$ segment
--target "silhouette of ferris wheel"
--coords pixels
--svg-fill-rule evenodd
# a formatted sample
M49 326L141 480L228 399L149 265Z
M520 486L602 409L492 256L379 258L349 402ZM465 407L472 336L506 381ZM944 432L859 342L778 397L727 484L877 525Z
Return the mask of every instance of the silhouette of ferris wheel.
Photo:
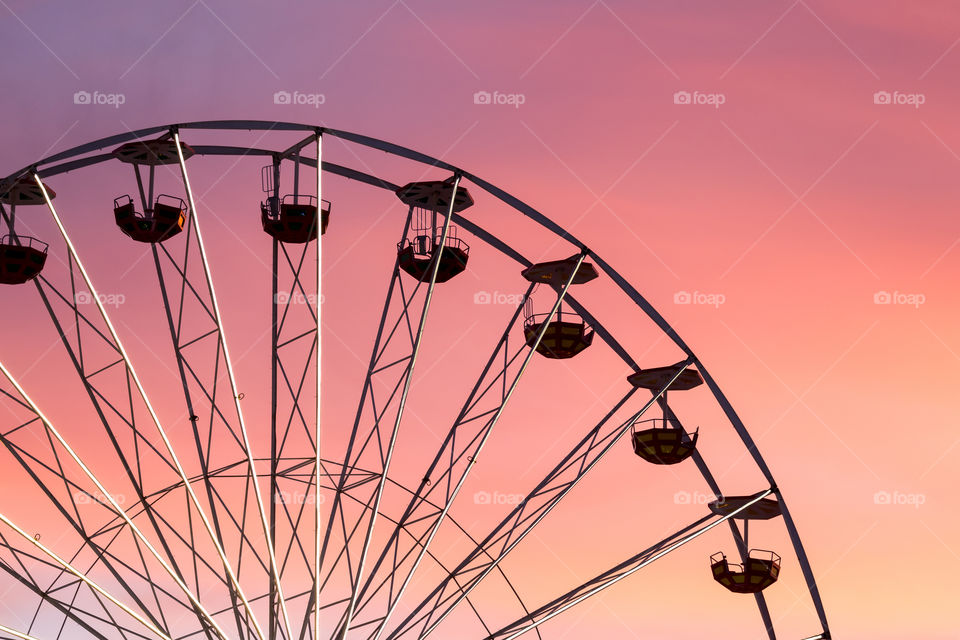
M779 580L781 555L749 546L749 523L774 519L783 525L822 629L808 639L831 637L812 569L784 499L745 425L699 359L650 303L612 267L572 234L514 196L458 167L392 143L325 127L278 122L216 121L157 126L94 141L33 163L0 182L0 211L7 231L0 240L0 283L34 288L95 419L81 428L55 422L0 353L1 443L43 504L35 507L57 522L57 537L31 533L0 509L0 576L32 604L27 627L0 621L0 638L156 638L259 639L479 637L505 640L529 633L550 637L541 626L722 524L733 534L727 550L708 559L713 580L730 592L754 597L769 638L776 638L764 591ZM627 447L649 465L695 465L714 497L697 519L581 584L562 589L547 602L530 602L503 562L527 536L550 523L548 516L615 447ZM465 526L451 511L534 360L573 360L588 349L608 349L633 372L623 380L622 397L603 411L529 491L507 504L492 527ZM321 368L324 235L336 233L336 214L323 185L330 175L394 193L406 212L395 246L385 246L395 259L351 425L337 426L344 453L328 455L320 407L348 401L323 386L337 371ZM215 266L201 230L206 214L191 183L191 159L263 159L259 221L270 266L270 321L269 452L248 427L240 381L224 330L225 309L214 285ZM463 363L456 372L470 387L455 416L430 416L443 429L413 476L397 453L419 357L430 338L430 306L451 280L473 271L472 252L496 252L515 263L515 279L526 291L510 300L511 313L493 345L476 345L477 364ZM155 273L165 331L141 335L117 320L73 234L82 221L57 208L56 178L102 165L130 192L113 199L113 223L100 224L110 243L137 242ZM710 394L767 484L747 495L725 495L697 447L717 427L689 430L674 411L687 394ZM574 296L604 278L676 347L674 362L638 362L604 322L603 312ZM548 261L534 262L472 212L495 200L529 219L559 251ZM322 160L323 142L331 139L407 161L410 173L396 183L371 172ZM136 341L173 352L172 384L156 392L129 345ZM480 595L489 588L516 613L506 622ZM32 224L45 211L61 237L33 237ZM223 139L244 130L262 134L254 146L223 144ZM101 446L102 458L83 453L92 438ZM297 137L296 143L268 146L280 135ZM182 419L172 423L165 414L183 409Z

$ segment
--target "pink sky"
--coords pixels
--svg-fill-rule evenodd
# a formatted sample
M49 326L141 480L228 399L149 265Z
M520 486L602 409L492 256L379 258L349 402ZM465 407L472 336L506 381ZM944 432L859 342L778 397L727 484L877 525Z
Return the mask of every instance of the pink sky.
M264 119L316 124L378 137L442 158L515 194L575 234L622 273L664 316L708 367L752 433L790 505L818 579L834 638L956 638L960 536L956 497L958 318L960 132L957 128L960 16L952 2L657 2L616 1L455 3L431 1L247 5L211 0L153 4L6 1L0 9L4 85L1 175L85 141L140 127L193 120ZM675 504L678 491L697 496L708 490L692 466L666 470L642 466L623 443L509 566L536 603L601 571L698 514L695 507ZM729 594L710 579L707 556L733 545L726 530L705 537L545 627L544 637L764 638L751 598ZM392 202L386 195L331 178L334 218L324 248L331 327L351 348L331 339L324 370L351 372L331 382L330 425L352 416L356 403L357 353L367 358L400 223L394 216L369 229ZM562 449L551 449L556 432L573 439L588 428L574 419L583 410L591 420L623 392L607 388L630 372L602 345L557 369L540 359L465 493L525 491ZM232 343L255 347L267 316L244 309L250 289L268 286L269 243L257 228L258 161L235 166L203 159L196 180L213 219L206 228ZM459 357L481 359L509 311L475 308L476 291L523 292L514 268L476 240L472 257L478 279L464 275L437 293L436 342L425 348L420 407L454 378L457 391L472 381L477 365L461 368ZM134 303L117 310L126 328L156 321L154 293L137 290L151 275L145 264L121 282L112 261L134 262L141 253L111 227L111 198L133 190L131 172L96 170L50 180L63 199L64 214L104 291L125 291ZM686 411L701 428L702 454L731 493L760 490L762 481L703 387ZM766 593L783 638L802 638L820 631L781 525L759 524L750 540L784 552L784 577ZM29 368L50 341L49 322L24 313L0 356L61 417L71 410L52 386L60 351ZM537 259L559 259L573 252L474 189L475 219ZM658 336L606 281L583 294L638 359ZM366 161L397 183L417 169L367 151L358 161L339 140L328 143L326 159L359 167ZM32 291L3 289L3 308L42 313ZM123 95L120 107L74 104L77 91ZM0 510L44 522L5 485ZM277 90L324 96L320 106L274 104ZM257 354L238 365L252 388L267 379ZM483 533L492 516L470 504L457 515ZM474 104L478 90L516 96L522 104ZM642 366L669 365L677 351L658 343ZM721 304L676 304L681 292L705 294ZM549 406L548 384L559 385L571 408ZM35 233L52 242L55 231L37 209ZM0 625L27 622L0 605ZM675 104L677 91L712 104ZM445 350L467 326L467 337L448 358ZM355 241L379 257L361 264ZM876 104L877 91L908 104ZM528 475L516 472L547 448ZM878 504L878 495L916 504ZM892 293L894 304L875 304L882 292ZM422 456L408 439L404 455ZM372 299L354 299L362 283Z

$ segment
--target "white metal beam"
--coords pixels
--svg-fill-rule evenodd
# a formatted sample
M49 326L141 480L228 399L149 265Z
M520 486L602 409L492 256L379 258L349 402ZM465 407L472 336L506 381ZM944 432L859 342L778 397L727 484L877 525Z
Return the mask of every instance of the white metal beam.
M240 587L239 582L214 531L209 519L202 507L189 479L158 416L132 363L107 312L103 302L80 258L75 246L65 228L39 175L34 174L34 178L45 199L47 206L88 289L112 338L115 346L123 359L127 369L163 441L168 453L201 520L223 563L228 575L244 605L257 632L259 639L264 640L263 633L250 604ZM190 598L195 599L193 595L189 593ZM216 627L221 635L222 630Z
M288 638L292 638L285 600L280 582L279 570L263 498L249 436L240 402L235 374L224 331L221 314L210 267L199 223L199 219L178 132L174 131L174 139L178 154L178 158L204 272L225 361L241 434L266 545L269 555L272 578L275 584L286 632ZM228 566L239 596L253 619L253 614L236 578ZM223 561L227 563L225 555L220 549ZM259 634L263 639L262 629Z
M68 454L111 505L115 513L124 520L134 534L144 545L150 553L177 584L202 616L216 631L223 640L228 640L227 636L196 596L167 562L119 504L115 497L99 480L49 420L10 372L0 360L0 371L29 405L31 409L43 423L47 430L60 444Z
M107 599L137 621L155 635L163 640L172 640L170 636L165 633L152 623L110 594L106 590L68 562L43 544L35 537L30 535L14 523L4 514L0 513L0 521L12 529L25 540L34 546L57 564L80 580L89 587Z

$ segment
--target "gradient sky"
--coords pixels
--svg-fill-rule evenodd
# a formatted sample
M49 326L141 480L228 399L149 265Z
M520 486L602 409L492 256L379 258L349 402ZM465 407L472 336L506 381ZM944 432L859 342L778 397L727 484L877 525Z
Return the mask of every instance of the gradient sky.
M237 118L316 123L394 141L463 167L525 200L588 243L646 296L708 366L754 436L792 507L837 638L960 638L954 613L960 558L957 483L960 337L956 283L960 267L960 132L955 123L960 101L960 13L953 2L684 1L668 3L608 0L459 3L422 1L232 3L214 0L155 3L2 1L0 8L3 92L0 155L4 176L40 157L103 136L160 123ZM673 497L707 490L691 468L664 475L643 467L626 450L580 489L573 506L555 515L554 529L512 566L533 594L548 596L560 584L572 586L630 554L632 541L653 541L659 527L694 519ZM764 638L753 606L710 581L706 557L732 543L718 534L612 589L549 630L557 637ZM356 189L333 182L334 222L327 268L334 319L360 322L358 352L365 355L390 262L397 221L371 230L387 200ZM210 250L223 261L214 273L228 303L242 310L247 267L264 283L263 264L231 245L239 236L256 246L257 164L217 174L206 199L218 215ZM513 470L571 420L541 397L521 402L512 418L526 436L494 448L470 491L515 491ZM491 279L453 282L439 317L478 314L469 329L484 337L498 331L489 310L471 304L476 291L519 292L523 285L490 258ZM784 639L818 632L795 562L786 560L783 581L768 591L774 618L783 617ZM724 423L725 442L704 437L721 414L696 400L705 456L718 474L743 492L759 489ZM539 260L566 257L570 249L491 206L490 226ZM614 399L607 387L628 372L609 355L588 355L566 392ZM2 356L24 371L48 336L17 320L26 336ZM628 306L607 287L584 297L629 335ZM51 182L97 194L91 212L132 188L128 172L124 184L81 184L76 176ZM382 240L383 263L356 266L352 239ZM74 215L82 245L122 241L103 216L104 234ZM236 311L226 329L253 342L261 316ZM77 91L123 95L121 106L74 104ZM275 105L277 90L323 96L321 105ZM54 397L40 366L22 377L27 387ZM645 325L629 346L638 358L657 336ZM354 278L371 280L373 300L353 300ZM475 92L506 94L515 104L475 104ZM109 280L111 252L98 252L93 266ZM348 354L333 346L330 367L353 367ZM442 383L457 361L445 360L430 374ZM333 141L330 158L349 164L354 157ZM777 527L768 524L770 545L788 545ZM4 509L25 512L5 486ZM719 304L680 304L684 292ZM397 164L385 164L390 180L404 181ZM137 289L134 279L103 290ZM675 353L659 345L651 357Z

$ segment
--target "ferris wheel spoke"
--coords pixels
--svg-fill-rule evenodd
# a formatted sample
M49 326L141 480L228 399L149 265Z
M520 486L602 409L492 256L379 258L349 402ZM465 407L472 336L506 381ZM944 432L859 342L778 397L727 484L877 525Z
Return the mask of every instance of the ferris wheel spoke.
M524 612L529 611L507 574L498 566L497 571L519 603ZM442 559L427 549L426 556L442 571L446 574L450 574L451 568ZM406 528L401 531L414 542L408 554L416 552L422 545L422 539L418 539L415 533ZM476 545L477 541L461 524L448 517L453 526L457 530L472 544ZM383 616L366 620L353 626L354 630L367 627L372 627L383 620ZM486 623L471 599L467 597L466 602L481 624L486 628ZM393 487L414 496L414 491L398 483L394 480L388 480ZM381 512L381 517L392 525L398 525L399 521ZM361 500L349 493L345 493L345 498L361 505ZM336 605L346 603L346 598L343 601L328 603L321 608L330 608ZM439 504L427 503L430 507L436 510L440 509ZM339 474L326 473L325 476L332 479ZM365 509L370 509L370 504L363 504ZM458 589L461 585L458 581L454 580ZM371 636L377 629L371 628Z
M420 636L429 635L453 610L556 506L630 429L691 363L689 359L678 364L674 375L650 400L623 422L608 423L637 389L633 387L526 497L521 501L479 545L462 560L451 576L443 580L407 617L391 634L390 638L398 637L425 620L431 621ZM463 589L447 594L452 576L463 576L467 586ZM487 551L494 557L489 562L484 558ZM437 604L424 613L434 599Z
M451 505L462 483L456 479L455 471L462 467L463 479L475 463L478 453L505 399L509 369L527 349L526 344L510 356L506 339L520 315L522 303L508 324L507 328L479 378L458 417L420 483L403 514L397 522L361 590L357 613L363 610L385 587L388 591L388 614L403 593L394 588L399 576L405 585L416 567L408 571L405 580L401 572L408 559L414 558L414 566L429 545L430 539ZM499 405L478 410L479 403L492 390L500 390ZM402 532L413 538L405 551L401 549ZM428 500L435 491L441 493L441 504L435 505ZM493 364L500 362L502 353L503 365L492 372ZM384 623L389 616L385 615L375 619ZM475 428L475 432L467 433L467 425ZM449 466L441 468L440 463L447 460ZM374 587L374 578L380 579Z
M163 640L171 640L170 636L125 604L109 593L101 586L92 580L83 573L14 523L5 515L0 512L0 521L38 549L51 560L83 582L83 583L118 607L152 633Z
M391 432L382 465L382 470L365 530L366 531L353 582L353 588L343 624L336 634L337 638L345 638L351 625L368 554L376 525L382 499L402 419L425 329L427 319L450 229L451 221L454 211L457 192L462 176L457 172L453 177L452 192L439 243L433 254L430 269L430 277L410 355L409 362L402 375L403 388L398 400ZM411 321L409 313L405 313L404 317L409 325Z
M178 135L175 131L173 136L177 149L180 172L190 209L182 256L174 257L163 244L152 243L151 248L159 286L193 436L210 516L209 521L190 486L185 486L221 559L230 597L235 603L240 602L262 638L264 633L239 582L239 577L226 556L224 530L209 472L213 441L225 450L231 441L243 450L250 468L247 487L252 486L269 550L271 537L266 526L262 497L250 447L232 363L223 330L219 306L201 232L198 214ZM138 165L134 166L144 210L152 208L153 190L152 166L149 195L145 195ZM244 545L251 542L240 529L237 568L242 560ZM196 283L191 276L190 263L199 262L202 267L202 275ZM161 252L173 268L172 280L169 284L160 258ZM238 630L241 634L243 625L238 607L234 609ZM229 409L217 399L224 395L232 396ZM207 414L206 434L201 434L201 414ZM198 355L210 352L200 349L205 343L214 351L212 357ZM258 557L263 549L250 543L254 556ZM225 379L229 386L224 394L217 393ZM188 332L195 337L184 337Z
M159 525L156 514L146 499L142 485L141 456L136 455L128 457L121 447L117 436L106 413L113 413L133 435L135 453L138 446L153 452L161 463L170 468L170 463L138 429L132 403L132 395L125 398L130 407L125 411L111 402L105 393L93 379L96 374L85 371L82 325L92 327L93 323L79 310L78 299L79 294L71 270L72 295L68 298L41 275L35 283L38 293L81 380L94 408L138 498L138 503L146 506L145 512L173 569L181 576L177 561ZM64 326L53 307L44 286L65 302L74 318L77 331L75 347L68 338ZM201 612L191 604L204 628L204 633L209 637L211 632ZM108 349L115 353L117 348L96 328L94 333L104 340ZM82 526L74 525L81 537L86 538ZM125 388L130 388L129 373L125 371ZM35 480L46 493L46 488L40 480L34 476ZM150 581L150 589L156 594L156 586ZM129 459L134 461L136 468L130 468ZM137 595L131 591L131 596L136 599ZM140 542L135 540L138 550ZM23 460L18 458L23 467Z
M353 598L355 572L349 551L349 542L361 525L376 495L376 491L369 493L369 499L361 502L364 506L355 518L345 512L343 496L347 491L356 491L359 485L351 480L359 468L366 452L376 468L360 480L362 484L375 481L383 465L384 439L381 426L392 406L392 402L403 384L405 369L398 375L380 383L392 391L384 405L378 404L374 383L390 376L391 369L377 373L381 360L398 336L403 325L412 326L412 322L407 319L413 300L420 288L420 282L408 296L403 286L398 253L391 276L366 376L362 388L355 419L338 479L334 488L332 502L322 538L320 556L320 571L315 579L322 585L328 583L342 559L346 562L351 594L345 599L349 603ZM342 539L343 544L337 556L332 562L328 562L328 553L335 534ZM395 349L407 360L415 342L412 330L408 329L410 341L409 351L403 344ZM405 221L401 239L405 238L414 213L411 206ZM305 619L299 638L303 640L310 622ZM364 420L368 410L372 413L369 426ZM313 594L309 605L314 608L318 601Z
M739 514L772 493L773 489L767 489L751 496L751 500L721 516L712 512L632 557L571 590L528 615L506 626L489 636L486 640L512 640L619 582L679 548L708 531Z
M164 613L157 595L158 587L150 578L145 564L146 575L137 575L133 568L110 553L109 548L113 540L119 536L123 529L114 527L113 536L105 545L99 545L94 541L100 537L103 530L90 532L83 524L74 496L80 491L86 496L91 495L68 478L59 462L60 455L48 434L47 440L53 455L57 460L56 467L39 459L37 453L30 453L13 443L9 432L0 436L0 440L17 462L22 467L79 536L86 541L87 545L116 581L133 600L139 609L144 612L154 626L165 628ZM156 618L154 614L141 599L141 597L120 572L121 569L132 573L145 580L154 598L160 619ZM41 479L39 474L44 472L51 473L61 480L65 488L66 499L58 498L53 492L51 487ZM29 423L40 422L39 417ZM67 510L66 504L71 506L71 511ZM11 396L4 391L5 396ZM137 547L139 552L139 541Z
M49 455L54 460L47 462L42 459L34 444L33 451L29 451L12 441L11 436L22 430L21 426L0 435L0 440L8 451L69 524L137 605L150 618L152 623L159 627L165 627L163 610L159 603L157 592L164 590L150 579L149 567L144 563L145 574L137 574L135 569L111 554L109 548L113 540L122 532L122 528L115 527L92 530L84 524L77 503L81 500L86 503L100 500L67 476L61 461L61 455L49 430L43 432L50 451ZM158 620L141 599L140 595L121 572L143 580L157 604ZM33 418L24 424L44 423L27 402L3 390L3 396L15 400L17 405L30 411ZM105 544L97 544L97 540L112 529L113 537ZM61 495L54 494L55 484L63 484L64 490ZM52 475L55 479L53 483L44 480L40 474ZM139 540L134 539L135 546L142 557Z
M2 362L0 362L0 372L16 389L21 398L28 404L31 410L43 424L48 434L52 435L62 448L82 471L89 481L95 485L101 496L107 500L113 513L124 520L130 530L176 583L192 603L201 619L213 627L223 640L227 640L226 636L176 571L168 564L128 514L120 505L117 500L93 473L55 427L51 423ZM150 621L156 626L156 619ZM89 537L83 532L84 538Z
M320 491L322 463L321 451L322 405L322 316L321 312L323 271L322 250L322 228L317 234L316 285L317 298L316 327L316 365L315 386L316 392L314 466L315 503L314 538L313 587L312 597L317 605L320 601L320 580L322 557L321 539L322 519L321 495ZM322 153L322 135L319 129L316 133L316 156L317 197L321 218L315 223L322 227L322 174L323 170ZM315 640L319 640L321 628L321 618L318 605L313 614L313 633ZM288 639L292 639L288 631Z
M595 260L604 270L645 313L693 359L692 353L669 325L637 291L597 255L591 252ZM622 345L573 296L568 296L570 306L593 327L597 335L628 365L639 372L639 366ZM456 216L458 224L480 237L506 255L527 267L530 263L522 255L492 234L469 220ZM695 448L692 458L711 490L719 497L722 493L714 477L699 452ZM689 440L685 430L662 396L657 401L664 413L665 421L680 432L682 440ZM772 622L763 592L754 594L762 620L770 638L774 638ZM808 588L816 605L820 598L808 562L804 562L805 554L797 553L801 560L801 566L808 581ZM730 520L729 525L741 557L745 558L748 552L734 522ZM539 214L527 205L520 203L524 212L533 212L535 220ZM821 609L817 609L826 630L826 621ZM727 402L725 411L730 415L733 411ZM702 364L694 358L694 363L702 369ZM799 536L796 536L795 549L799 543ZM734 412L731 422L737 418ZM749 448L753 443L745 441Z
M439 450L422 478L420 486L400 520L402 526L415 522L427 529L422 539L421 548L408 569L402 570L396 561L386 569L390 582L387 612L374 634L374 640L379 639L438 531L515 391L523 375L572 285L576 280L587 253L581 253L562 287L558 287L558 297L539 329L532 343L523 345L513 357L509 357L509 338L533 289L533 283L527 290ZM421 493L430 494L433 490L431 478L438 472L436 487L443 488L442 507L439 511L421 513ZM394 529L390 539L378 559L364 590L368 587L377 570L386 559L400 550L395 548L399 540L399 527ZM500 381L499 398L495 398L493 408L475 412L484 395ZM511 374L511 364L525 351L525 356ZM394 591L394 581L399 573L401 577L399 586ZM504 363L498 370L492 366L502 358Z
M319 419L319 405L312 407L306 399L310 396L309 380L314 373L319 381L320 346L317 335L321 299L320 279L322 219L317 217L320 227L310 230L309 235L288 243L272 232L271 301L271 337L270 456L269 460L270 496L268 523L277 564L277 580L271 581L269 597L270 628L274 629L280 616L276 587L285 575L296 575L296 580L308 579L315 583L317 553L316 530L320 528L322 501L314 478L319 438L319 420L310 420L314 411ZM301 197L300 164L311 166L311 159L299 155L312 142L316 142L318 159L323 144L317 131L284 151L271 153L273 163L264 168L264 187L269 203L281 203L281 165L284 160L293 161L293 198ZM307 268L314 229L316 233L316 293L309 293L309 280L313 277ZM315 636L316 630L310 620L314 591L312 587L305 595L310 604L304 608L301 636L309 629ZM317 172L317 199L322 206L321 175ZM307 516L312 510L315 523L311 528ZM292 468L284 468L285 464L295 460ZM300 459L309 450L313 457ZM322 164L312 160L314 168ZM317 387L316 397L318 404L320 395Z
M35 637L25 633L19 632L15 630L10 627L0 624L0 633L6 634L15 638L22 640L40 640Z
M265 540L265 544L270 562L271 581L274 585L287 637L291 637L290 623L276 562L271 529L268 523L267 515L248 432L240 402L235 373L222 324L222 317L199 222L199 216L189 178L178 130L174 130L173 134L183 181L191 211L191 219L204 272L210 303L218 330L219 346L222 350L235 407L238 425L249 467L250 479L257 507L257 511ZM236 576L230 573L241 599L245 599ZM254 612L245 601L245 607L251 618L255 620ZM258 630L262 638L262 629Z
M191 504L196 511L229 576L241 598L259 637L263 638L262 630L242 590L222 547L217 540L209 519L199 501L174 449L171 441L159 418L106 310L105 306L80 259L75 247L60 218L45 187L38 175L34 174L34 179L43 195L48 209L89 292L111 337L113 345L123 358L126 371L163 442L171 463L176 469L183 483ZM205 613L205 610L177 573L157 554L158 559L182 587L193 602ZM225 638L225 633L207 612L205 616L221 636ZM144 544L148 544L147 539L143 537Z
M179 303L175 321L170 295L156 244L150 245L160 291L177 362L177 370L182 384L186 409L194 439L201 475L213 526L219 545L224 545L220 515L214 495L215 490L209 474L210 452L204 451L204 440L200 430L200 411L192 394L187 372L200 390L201 399L209 404L210 414L208 425L212 437L215 421L219 418L230 429L230 424L216 400L219 367L213 366L212 380L208 384L212 390L208 390L203 380L188 357L187 348L219 335L219 325L184 343L181 338L185 312L185 293L187 289L191 291L205 313L209 316L209 310L186 275L192 228L192 224L188 229L182 266L175 260L163 246L163 251L181 277L181 284L179 288ZM227 587L233 604L232 608L238 631L242 631L243 625L238 604L238 594L231 583ZM219 363L220 349L218 343L214 354ZM196 574L196 553L193 566ZM237 434L231 433L235 441Z
M19 555L15 553L14 556L17 563L16 567L12 566L5 561L0 560L0 568L23 586L38 596L39 602L34 619L38 616L43 604L50 605L64 616L64 621L70 620L77 624L93 637L108 640L105 636L94 628L88 621L83 619L79 614L84 612L79 612L68 602L63 601L51 594L48 590L41 587Z

